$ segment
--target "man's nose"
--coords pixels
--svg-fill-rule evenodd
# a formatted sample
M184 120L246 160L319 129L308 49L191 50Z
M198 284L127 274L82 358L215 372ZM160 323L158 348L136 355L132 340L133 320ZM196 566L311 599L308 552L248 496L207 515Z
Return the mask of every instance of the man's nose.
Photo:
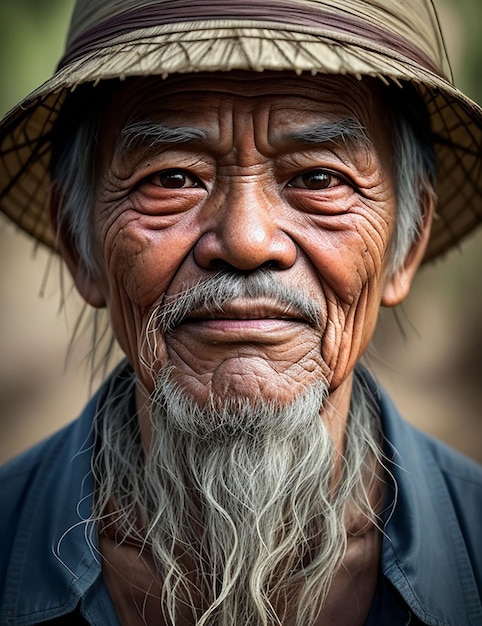
M229 193L224 198L219 208L215 209L208 220L209 226L196 244L194 250L194 258L197 264L206 269L234 268L240 271L251 271L264 267L276 269L287 269L295 263L297 256L297 246L288 233L280 226L281 220L283 200L255 184L244 183L232 186Z

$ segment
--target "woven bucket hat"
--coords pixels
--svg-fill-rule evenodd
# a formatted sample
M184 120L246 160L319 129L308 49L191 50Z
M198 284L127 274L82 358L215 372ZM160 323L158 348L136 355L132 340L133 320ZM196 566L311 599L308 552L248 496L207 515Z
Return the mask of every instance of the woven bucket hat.
M55 235L50 225L45 207L50 181L51 132L67 94L80 84L91 83L93 87L104 80L134 76L239 70L260 71L266 70L340 74L377 77L385 82L412 83L427 105L436 155L438 205L425 260L433 259L454 245L478 224L482 217L482 109L455 87L449 79L448 63L435 9L429 0L187 0L78 0L73 14L65 53L54 76L12 109L0 123L0 205L3 212L37 240L55 249Z

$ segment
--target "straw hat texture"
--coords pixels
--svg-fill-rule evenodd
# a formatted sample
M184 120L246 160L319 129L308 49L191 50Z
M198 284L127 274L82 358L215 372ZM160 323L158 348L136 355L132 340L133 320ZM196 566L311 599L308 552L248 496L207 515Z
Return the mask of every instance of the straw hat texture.
M238 70L262 71L266 70L345 74L377 77L385 82L412 82L425 101L429 112L437 162L438 198L437 213L425 260L434 258L453 246L479 223L482 217L482 109L458 90L447 77L450 73L436 13L431 0L78 0L73 14L65 53L54 76L12 109L0 123L0 205L3 212L37 240L55 249L55 236L46 217L45 203L50 183L49 170L52 128L67 94L80 84L132 76Z

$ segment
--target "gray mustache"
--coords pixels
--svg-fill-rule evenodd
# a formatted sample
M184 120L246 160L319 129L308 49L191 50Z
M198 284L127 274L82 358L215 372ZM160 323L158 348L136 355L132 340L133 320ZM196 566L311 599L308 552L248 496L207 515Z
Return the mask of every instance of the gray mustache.
M236 298L253 299L267 299L287 311L294 312L310 325L319 330L323 327L325 308L312 298L297 287L281 284L272 271L262 269L249 274L242 274L223 271L190 287L175 295L165 296L163 300L153 312L150 321L150 326L152 330L168 333L175 329L182 321L201 310L208 313L221 313L226 303Z

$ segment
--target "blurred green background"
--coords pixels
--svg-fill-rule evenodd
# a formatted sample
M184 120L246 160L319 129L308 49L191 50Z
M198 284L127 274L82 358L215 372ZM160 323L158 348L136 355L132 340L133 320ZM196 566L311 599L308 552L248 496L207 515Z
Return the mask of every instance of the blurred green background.
M405 304L396 311L383 311L367 361L384 383L407 419L476 459L482 462L482 290L480 277L482 265L482 236L480 231L465 242L462 247L434 265L422 269ZM68 354L69 342L81 304L72 292L66 308L61 306L59 285L62 279L56 264L43 249L35 249L29 240L2 219L0 231L0 463L76 417L89 395L91 382L84 358L89 348L89 336L82 337ZM73 0L0 0L0 113L5 112L25 95L50 76L62 51ZM479 32L482 21L482 2L478 0L436 0L456 84L475 100L482 103L482 39Z

